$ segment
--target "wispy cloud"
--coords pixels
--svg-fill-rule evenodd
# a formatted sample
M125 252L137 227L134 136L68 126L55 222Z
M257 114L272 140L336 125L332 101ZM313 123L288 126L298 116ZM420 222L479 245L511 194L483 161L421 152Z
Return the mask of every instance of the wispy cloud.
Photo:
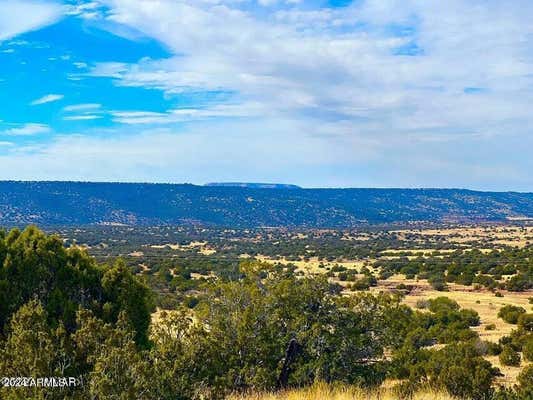
M0 41L14 37L22 33L40 28L56 21L61 18L63 12L63 8L61 4L51 1L29 0L2 0L0 3Z
M99 109L103 106L102 105L97 103L85 103L81 104L76 104L63 107L63 111L68 112L75 112L90 111L94 110Z
M260 103L249 102L240 104L220 104L202 108L178 108L169 110L165 112L141 111L111 111L110 114L115 122L125 124L171 124L179 122L196 121L218 118L239 118L256 117L260 116L265 117L269 115L268 110L263 107Z
M48 94L31 102L30 105L34 106L37 105L41 105L47 103L58 101L64 98L64 95L58 94Z
M90 74L112 78L117 85L162 90L169 96L217 90L235 92L242 101L258 103L264 110L315 124L335 120L351 120L357 132L371 136L378 131L396 132L400 136L422 127L429 136L434 128L467 131L478 131L489 125L498 126L502 121L532 119L529 110L532 93L533 47L524 44L520 37L532 37L533 3L523 0L505 9L493 0L481 7L455 0L445 10L429 2L410 0L401 3L395 2L361 1L342 9L298 7L275 8L257 14L235 1L161 0L157 9L149 6L149 1L109 1L108 21L130 26L164 43L176 56L160 60L144 59L134 64L115 62L96 64ZM471 91L462 88L488 88L473 97ZM401 51L415 46L419 51ZM517 128L524 132L524 124L517 124ZM270 5L284 2L265 1Z
M99 119L103 117L100 115L89 114L85 114L83 115L75 115L67 116L63 117L63 120L68 121L75 121L92 120Z
M47 133L51 131L50 127L48 125L35 123L28 123L23 125L16 127L4 130L5 131L0 131L0 135L17 136L29 136Z

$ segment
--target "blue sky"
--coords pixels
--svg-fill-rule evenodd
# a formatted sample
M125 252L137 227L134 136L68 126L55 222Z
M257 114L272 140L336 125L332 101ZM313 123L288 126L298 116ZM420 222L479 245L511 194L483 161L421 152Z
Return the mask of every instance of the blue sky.
M288 182L310 187L464 187L476 189L533 191L533 112L533 3L523 0L505 4L495 0L450 1L445 4L420 0L109 0L86 1L0 0L0 179L181 182L240 181Z

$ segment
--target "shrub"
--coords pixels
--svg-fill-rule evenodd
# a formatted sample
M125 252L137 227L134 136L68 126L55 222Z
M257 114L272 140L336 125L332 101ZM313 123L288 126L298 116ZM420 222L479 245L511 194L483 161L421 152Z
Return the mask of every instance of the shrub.
M488 355L492 355L494 356L499 355L502 351L502 347L500 344L492 342L487 342L489 341L486 342L487 346L486 351Z
M527 311L523 308L518 306L509 305L506 305L500 309L498 313L498 317L502 319L506 322L510 324L517 324L519 318L521 314L523 314Z
M469 309L464 309L460 311L460 313L461 319L466 322L469 326L478 326L480 323L480 319L479 315L476 311Z
M530 393L533 392L533 365L527 365L521 372L517 378L517 380L520 385L522 389L529 389Z
M434 313L452 311L456 311L460 308L457 302L447 297L442 296L429 300L429 310Z
M529 336L526 340L522 348L524 358L529 361L533 361L533 337Z
M499 359L502 365L509 366L519 366L520 364L520 354L510 346L509 345L505 345L502 351L499 356Z
M434 275L429 277L428 281L434 290L441 291L447 291L448 287L443 276L438 275Z
M494 330L496 329L496 325L493 323L489 324L488 323L485 327L485 330L490 331Z
M421 309L425 309L429 307L429 301L426 299L419 299L421 300L417 300L416 304L416 308Z
M185 299L185 303L186 307L191 308L189 309L195 308L198 303L199 303L199 299L198 298L193 296L190 296Z
M522 329L525 331L529 332L533 332L533 313L529 313L525 314L521 314L518 319L517 323L520 329Z
M444 388L452 395L460 398L480 400L490 398L493 392L492 386L492 382L498 371L491 366L490 362L483 359L478 351L473 344L468 343L450 345L432 354L430 358L424 367L431 386L438 388Z

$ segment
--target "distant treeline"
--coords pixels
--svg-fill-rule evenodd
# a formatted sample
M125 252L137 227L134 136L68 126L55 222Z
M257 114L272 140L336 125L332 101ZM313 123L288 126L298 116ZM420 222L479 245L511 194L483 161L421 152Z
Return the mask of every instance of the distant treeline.
M533 217L533 193L497 192L480 192L456 189L315 189L235 187L205 186L166 184L54 182L15 182L5 181L0 183L0 225L22 225L30 223L50 225L119 224L135 225L198 224L233 227L281 226L286 227L353 227L365 224L420 221L438 222L461 221L501 221L509 218Z

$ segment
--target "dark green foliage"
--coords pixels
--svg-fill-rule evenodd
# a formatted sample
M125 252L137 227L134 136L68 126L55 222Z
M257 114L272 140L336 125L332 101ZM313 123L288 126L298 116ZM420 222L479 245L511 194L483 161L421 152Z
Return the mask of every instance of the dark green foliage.
M60 239L54 236L47 236L33 226L21 232L16 229L0 240L0 317L0 332L4 331L7 321L20 307L29 301L35 299L43 306L51 326L56 327L61 323L69 333L75 328L76 312L79 307L86 308L110 322L116 322L119 312L124 312L136 333L137 344L146 345L150 311L148 289L133 276L121 261L111 267L99 266L84 252L76 248L65 249Z
M517 379L520 386L524 394L528 394L529 398L533 398L533 365L528 365L522 370Z
M509 345L505 345L502 350L502 351L499 356L499 359L502 365L515 366L521 365L520 364L520 355L514 348Z
M485 327L485 330L490 331L494 330L496 329L496 325L493 323L489 324L488 323Z
M389 337L385 325L387 309L396 306L386 297L381 298L365 295L343 298L338 296L339 289L322 279L296 279L274 275L261 282L252 276L241 282L218 285L210 292L206 301L197 307L202 324L211 328L205 333L206 349L210 349L210 356L206 358L215 364L208 369L216 374L208 379L229 389L233 387L271 389L275 387L277 375L286 349L291 339L296 339L301 351L293 364L289 384L299 385L308 384L318 380L329 382L337 381L366 384L377 384L384 378L379 366L362 360L378 360Z
M486 342L487 347L486 348L486 353L493 356L498 355L502 352L503 349L501 345L497 343L491 342Z
M438 351L420 350L415 350L407 346L397 355L403 368L396 377L409 379L400 387L404 394L408 394L416 389L420 383L425 382L437 390L444 389L452 395L460 398L481 400L490 399L493 393L492 383L494 378L498 374L498 370L492 367L490 363L483 359L479 350L471 343L457 343L449 345Z
M433 275L428 278L428 281L432 287L434 289L438 291L446 291L448 288L446 284L445 279L443 275Z
M522 347L523 355L526 361L533 361L533 336L529 336L525 341Z
M518 306L508 305L506 305L500 309L498 313L498 317L502 319L506 322L510 324L517 324L518 322L519 317L527 311L523 308Z
M529 332L533 332L533 313L526 313L528 314L522 313L518 318L517 324L519 328L525 331Z

